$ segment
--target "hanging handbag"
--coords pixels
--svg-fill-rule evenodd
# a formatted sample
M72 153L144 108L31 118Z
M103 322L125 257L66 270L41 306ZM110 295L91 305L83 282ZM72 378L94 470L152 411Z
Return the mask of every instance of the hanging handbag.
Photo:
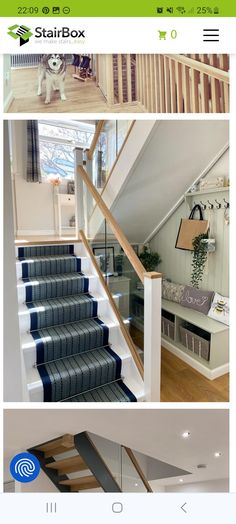
M194 238L202 234L206 234L209 228L209 224L208 220L204 220L201 206L198 204L193 207L193 208L188 219L181 219L180 225L176 241L175 247L179 249L193 251L193 245L192 245ZM195 214L198 210L199 214L199 219L194 218Z

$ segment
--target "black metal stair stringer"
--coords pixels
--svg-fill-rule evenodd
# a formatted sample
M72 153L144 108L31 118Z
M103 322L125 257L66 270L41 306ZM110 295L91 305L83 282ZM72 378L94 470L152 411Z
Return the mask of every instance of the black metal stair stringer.
M90 470L99 483L104 492L111 492L113 493L122 491L100 454L91 440L87 432L82 432L74 436L75 447L81 457L87 465Z

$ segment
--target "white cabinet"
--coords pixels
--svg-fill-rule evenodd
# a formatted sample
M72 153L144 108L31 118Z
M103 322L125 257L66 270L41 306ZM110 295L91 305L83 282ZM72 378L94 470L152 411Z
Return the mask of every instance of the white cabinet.
M66 214L66 209L71 208L70 217L71 218L74 214L75 216L75 195L71 194L67 194L59 193L57 195L57 203L58 225L58 232L59 236L62 236L63 230L64 232L67 230L75 231L75 227L69 225L69 217L67 212Z
M174 302L168 300L162 299L162 345L167 349L186 362L209 379L214 379L228 372L229 370L229 326L212 319L205 315L192 309L186 308ZM200 331L209 343L209 354L202 358L202 356L199 345L194 344L196 329ZM185 340L181 334L181 328L187 328L188 331L194 333L192 337L193 341L189 345L189 338ZM197 334L197 339L201 338Z

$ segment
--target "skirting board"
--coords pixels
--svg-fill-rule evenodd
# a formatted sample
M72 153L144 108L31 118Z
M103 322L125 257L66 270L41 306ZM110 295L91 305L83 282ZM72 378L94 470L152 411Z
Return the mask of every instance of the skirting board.
M227 363L214 369L209 369L199 362L194 359L190 356L186 354L170 342L163 338L162 339L162 346L170 352L185 362L197 371L208 379L213 380L228 373L229 371L229 363Z
M10 106L14 99L12 90L8 95L5 101L4 102L4 112L7 112Z

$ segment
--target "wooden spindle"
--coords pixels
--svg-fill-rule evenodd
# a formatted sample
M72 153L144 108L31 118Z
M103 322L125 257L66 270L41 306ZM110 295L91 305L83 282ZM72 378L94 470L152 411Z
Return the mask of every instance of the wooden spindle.
M177 99L176 92L176 87L175 68L175 64L174 60L170 59L170 89L171 107L171 111L172 113L176 113L177 111L177 107L176 103Z
M171 106L170 87L170 62L168 57L164 57L164 73L165 93L165 111L166 113L170 113L171 111Z
M118 67L118 101L121 105L123 102L123 79L122 62L122 55L120 54L117 55Z

